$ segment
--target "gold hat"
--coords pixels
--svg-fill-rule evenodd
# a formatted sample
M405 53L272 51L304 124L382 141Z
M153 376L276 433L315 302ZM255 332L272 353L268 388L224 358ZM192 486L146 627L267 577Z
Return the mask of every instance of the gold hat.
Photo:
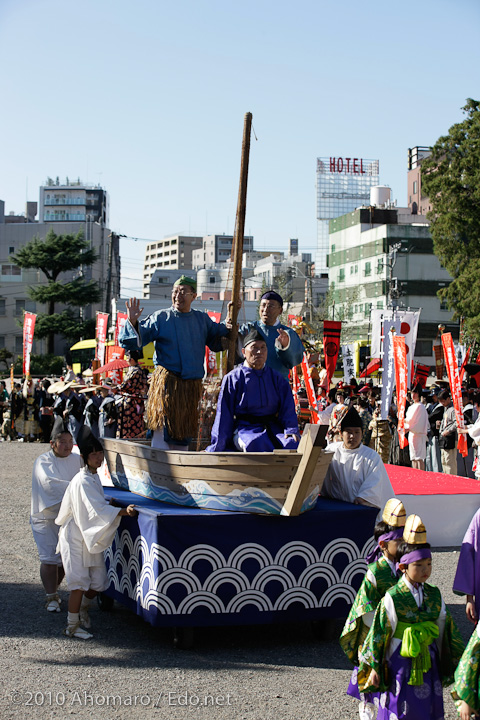
M406 520L406 512L403 504L399 499L393 498L388 500L383 511L382 520L388 525L392 527L404 527Z
M406 521L403 535L403 539L409 544L415 545L424 544L427 542L427 536L425 527L419 515L409 515Z

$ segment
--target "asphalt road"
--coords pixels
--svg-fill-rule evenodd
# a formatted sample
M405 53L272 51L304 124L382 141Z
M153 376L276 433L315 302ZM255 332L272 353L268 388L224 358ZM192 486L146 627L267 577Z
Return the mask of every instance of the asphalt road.
M197 632L194 649L186 651L173 648L171 632L153 628L117 604L112 612L102 612L96 607L91 611L94 639L88 642L68 639L62 635L67 613L49 614L45 611L36 550L28 522L30 499L31 470L35 458L47 449L46 444L0 443L0 489L1 547L0 560L1 598L0 625L2 636L0 718L47 720L70 717L80 720L208 720L348 720L358 718L356 702L345 694L351 670L336 640L323 643L314 638L310 624L203 629ZM434 552L433 582L440 587L466 641L472 631L464 615L464 601L451 592L459 549L446 548ZM457 717L449 694L445 691L446 719ZM62 587L63 608L68 594Z

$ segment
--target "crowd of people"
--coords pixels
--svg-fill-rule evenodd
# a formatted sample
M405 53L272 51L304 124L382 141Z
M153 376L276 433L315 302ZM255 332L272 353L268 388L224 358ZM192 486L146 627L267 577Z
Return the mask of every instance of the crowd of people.
M140 352L133 350L126 354L129 365L122 382L115 384L109 378L96 385L90 378L86 381L78 378L69 366L63 378L55 381L48 378L34 380L30 379L15 384L10 397L3 380L0 396L1 426L1 439L28 442L49 442L52 436L65 424L76 441L83 426L87 426L96 438L132 438L145 436L144 412L148 388L148 374L139 364Z
M475 389L462 388L463 411L465 428L458 429L454 407L447 383L441 382L425 388L417 384L407 395L405 426L408 445L404 450L400 447L397 429L398 423L398 411L395 390L387 418L382 418L380 408L381 388L370 381L364 385L359 385L354 378L348 385L340 381L337 386L327 391L323 387L318 387L319 422L328 427L327 436L330 441L338 440L341 420L350 406L355 407L361 418L363 430L362 443L378 452L384 463L408 466L418 469L474 478L480 476L480 465L477 461L476 437L480 438L480 423L475 427L480 415L480 392ZM456 450L459 433L467 436L468 454L465 458ZM313 409L308 402L305 389L298 392L300 409L309 412Z

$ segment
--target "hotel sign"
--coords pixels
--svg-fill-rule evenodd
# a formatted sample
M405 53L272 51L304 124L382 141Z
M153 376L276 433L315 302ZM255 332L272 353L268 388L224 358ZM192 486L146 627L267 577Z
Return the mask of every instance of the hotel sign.
M364 160L360 158L340 157L330 157L329 166L329 171L333 173L356 174L365 174L366 172L364 168Z

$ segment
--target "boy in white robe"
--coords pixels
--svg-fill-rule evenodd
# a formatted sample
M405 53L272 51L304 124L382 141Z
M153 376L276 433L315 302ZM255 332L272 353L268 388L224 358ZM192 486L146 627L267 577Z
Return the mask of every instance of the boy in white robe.
M92 434L79 446L86 466L72 479L64 496L56 522L60 527L59 546L70 596L68 606L68 621L65 635L86 640L94 636L84 629L91 625L88 613L88 606L97 593L105 590L108 584L103 552L111 545L122 515L133 517L138 514L133 504L123 508L116 507L106 500L97 471L104 459L103 447Z
M393 497L394 493L389 478L382 460L378 453L372 449L361 444L363 431L362 421L355 408L351 406L341 422L341 428L342 442L329 444L325 451L334 453L326 475L322 489L322 495L352 503L366 505L383 508L389 498Z
M48 612L60 612L60 600L57 590L64 576L61 558L57 550L59 528L55 523L63 496L71 480L79 471L83 464L80 455L72 453L74 439L68 430L62 428L51 437L51 449L37 458L33 467L30 523L39 554L40 563L40 575L46 594L45 606Z

